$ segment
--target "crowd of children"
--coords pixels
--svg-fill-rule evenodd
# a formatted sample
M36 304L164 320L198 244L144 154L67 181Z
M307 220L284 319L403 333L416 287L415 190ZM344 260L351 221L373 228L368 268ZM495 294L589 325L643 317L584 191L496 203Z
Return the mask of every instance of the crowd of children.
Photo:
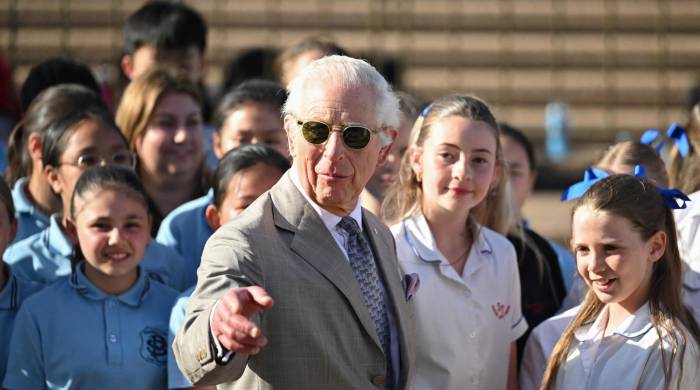
M53 58L33 68L22 89L23 117L9 136L7 170L0 189L0 389L173 389L193 387L177 368L170 346L182 323L206 240L223 224L236 222L237 216L281 178L290 167L290 154L282 117L286 86L303 66L325 55L349 54L331 42L312 37L288 49L278 57L281 84L263 79L248 80L225 91L214 111L202 87L207 26L195 10L179 3L151 2L134 13L126 23L122 68L128 82L113 116L87 66L69 58ZM361 197L362 205L384 219L394 236L399 264L404 273L419 275L421 288L413 300L417 335L413 389L700 389L700 168L700 104L692 108L687 125L613 145L562 198L573 202L570 250L534 232L521 210L538 175L534 148L522 131L497 119L485 102L471 95L441 96L424 107L406 93L397 92L402 114L398 136L384 165L377 169Z

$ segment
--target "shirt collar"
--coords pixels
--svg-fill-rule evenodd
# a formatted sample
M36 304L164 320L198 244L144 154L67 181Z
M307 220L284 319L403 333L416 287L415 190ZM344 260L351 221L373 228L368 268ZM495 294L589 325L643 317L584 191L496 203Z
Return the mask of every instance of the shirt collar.
M297 189L311 206L317 213L328 230L333 231L338 223L341 221L342 217L336 215L324 209L312 200L306 193L301 185L295 165L290 170L290 179ZM358 199L354 208L349 216L356 220L361 231L363 231L361 205Z
M45 241L44 243L50 250L52 252L56 253L65 258L70 258L73 253L73 244L72 244L63 230L61 222L62 216L57 213L51 216L49 227L44 232L44 236L41 238ZM62 260L57 257L52 256L52 260L57 261Z
M77 265L75 272L70 276L69 284L79 292L82 296L95 301L102 301L111 298L115 299L129 306L135 307L139 306L143 298L150 288L150 281L144 272L139 267L139 275L135 283L125 292L119 295L112 295L104 292L94 285L84 274L84 261Z
M650 319L650 310L648 301L637 310L637 311L622 322L612 333L628 338L636 338L648 332L653 325ZM574 336L579 342L583 342L601 338L609 317L609 307L606 305L593 323L585 324L574 332Z
M32 215L45 221L49 218L36 208L33 202L27 197L25 192L29 181L29 177L22 177L16 181L11 191L13 201L15 209L18 214L23 213Z
M5 263L4 270L6 278L6 282L4 286L0 290L0 310L16 310L20 301L20 294L18 282L15 276L11 273L11 268Z
M427 221L422 213L418 210L412 217L404 219L403 224L403 231L407 242L416 255L422 260L428 262L442 262L448 265L448 262L441 253L437 247ZM490 254L493 252L491 246L488 241L481 232L482 227L479 225L470 221L472 224L472 231L477 231L476 238L470 253Z

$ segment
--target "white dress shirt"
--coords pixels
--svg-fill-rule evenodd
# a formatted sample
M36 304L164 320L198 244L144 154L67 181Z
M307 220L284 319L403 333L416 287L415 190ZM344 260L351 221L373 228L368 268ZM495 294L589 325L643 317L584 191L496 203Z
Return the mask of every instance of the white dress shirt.
M633 389L648 390L664 389L664 364L659 346L661 342L658 335L651 322L649 306L647 302L629 317L608 336L603 337L609 314L608 305L603 309L594 322L584 325L575 331L571 347L565 362L559 369L556 379L556 389L577 390ZM683 377L679 376L680 353L677 352L674 362L672 381L669 389L700 389L700 356L697 345L686 329L686 347L683 359ZM664 351L670 356L671 346L666 337L662 345Z
M504 237L485 227L475 226L478 233L472 245L462 275L458 274L437 247L424 215L419 214L390 227L396 240L398 259L404 273L417 273L420 278L420 289L413 299L416 315L416 356L412 389L419 390L433 389L448 390L478 389L497 390L506 388L509 369L511 344L527 330L527 324L522 314L519 275L515 251L511 243Z

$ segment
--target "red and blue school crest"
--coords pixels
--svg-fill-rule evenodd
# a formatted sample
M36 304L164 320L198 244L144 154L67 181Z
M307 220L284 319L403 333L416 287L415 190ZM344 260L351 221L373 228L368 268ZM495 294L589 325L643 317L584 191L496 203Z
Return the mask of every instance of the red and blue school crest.
M165 366L167 363L168 344L167 339L167 332L161 329L149 327L146 327L140 332L141 340L140 354L144 360L159 366Z

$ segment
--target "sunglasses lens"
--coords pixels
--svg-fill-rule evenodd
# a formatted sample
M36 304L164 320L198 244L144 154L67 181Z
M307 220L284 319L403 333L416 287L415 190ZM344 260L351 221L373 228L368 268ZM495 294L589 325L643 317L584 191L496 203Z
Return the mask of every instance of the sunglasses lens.
M364 148L368 144L370 140L371 134L370 130L364 127L356 126L349 126L343 133L343 137L345 144L351 148L358 149Z
M302 133L305 140L310 143L315 144L321 144L327 140L329 135L329 129L327 125L323 123L311 121L303 123L302 129Z

